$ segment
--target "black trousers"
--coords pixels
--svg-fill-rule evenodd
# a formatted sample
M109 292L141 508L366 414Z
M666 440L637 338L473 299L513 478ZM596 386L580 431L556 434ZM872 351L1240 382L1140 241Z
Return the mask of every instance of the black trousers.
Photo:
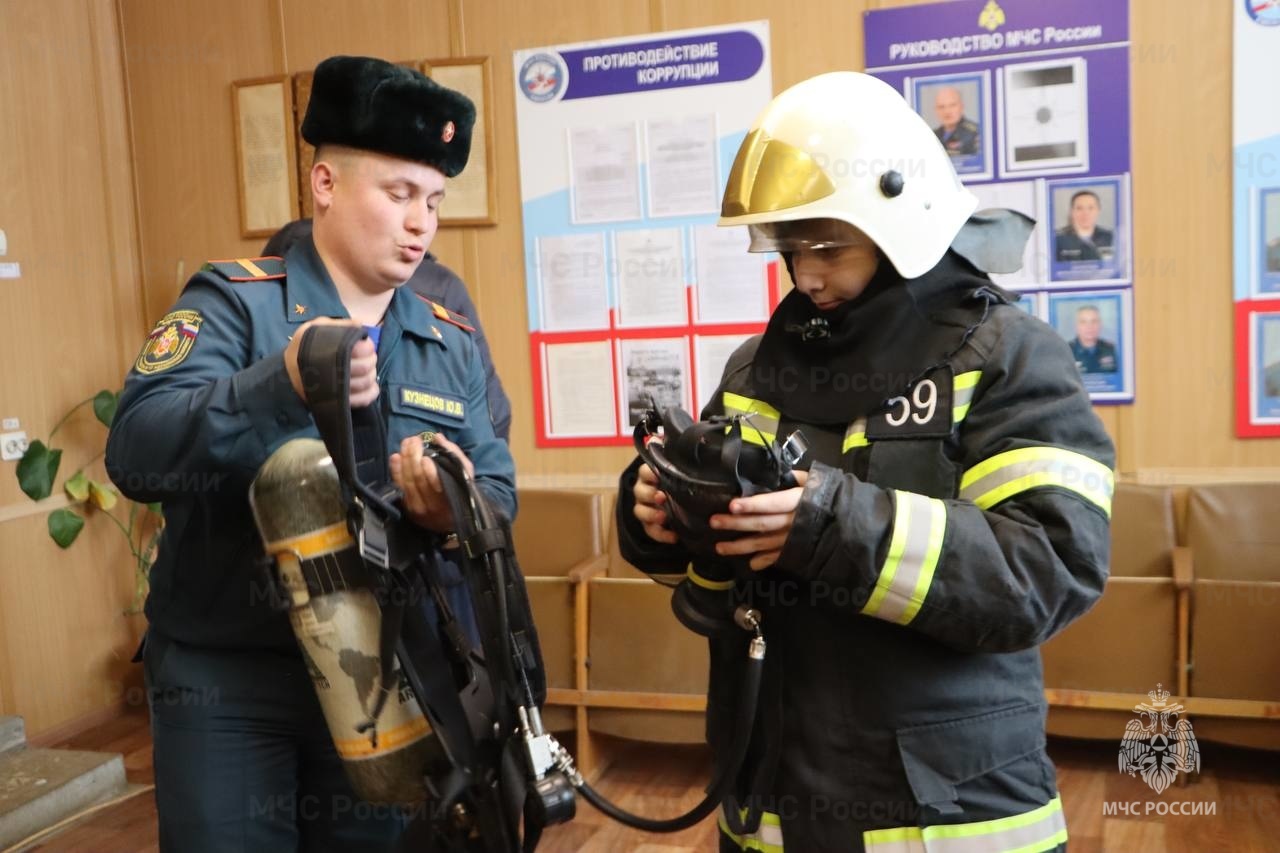
M168 640L152 631L147 640L145 667L152 728L160 843L162 853L256 853L392 851L406 821L396 808L358 801L348 784L303 662L296 655L199 649Z

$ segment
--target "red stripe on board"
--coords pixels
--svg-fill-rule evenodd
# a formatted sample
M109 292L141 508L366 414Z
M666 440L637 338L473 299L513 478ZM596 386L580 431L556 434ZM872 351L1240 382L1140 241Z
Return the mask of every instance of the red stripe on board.
M698 396L695 336L755 335L763 332L767 322L715 323L694 324L694 289L686 284L686 322L681 325L654 327L618 328L616 309L609 309L609 329L555 332L533 331L530 335L530 359L533 382L536 446L542 448L626 446L632 442L630 435L591 437L553 437L549 435L550 417L543 353L545 345L608 342L610 346L614 392L614 418L616 431L621 431L621 407L617 396L624 391L619 385L619 341L686 337L688 345L691 406L697 406ZM767 305L770 315L781 299L780 262L775 260L767 264Z

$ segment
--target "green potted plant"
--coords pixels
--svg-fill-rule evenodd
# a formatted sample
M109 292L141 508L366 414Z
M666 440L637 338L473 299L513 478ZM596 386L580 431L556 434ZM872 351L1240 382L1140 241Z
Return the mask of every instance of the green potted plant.
M47 521L49 535L56 544L65 549L73 544L91 516L100 515L110 520L124 537L134 561L135 597L128 613L139 612L147 590L148 574L163 525L159 503L141 505L125 499L129 507L127 523L115 514L121 498L110 484L90 479L85 470L105 454L104 448L74 471L61 485L70 505L51 511ZM52 445L58 430L82 407L92 404L96 419L106 427L110 426L118 404L119 393L104 389L69 409L50 432L47 443L37 440L30 442L16 469L20 489L33 500L40 501L52 495L59 471L63 450Z

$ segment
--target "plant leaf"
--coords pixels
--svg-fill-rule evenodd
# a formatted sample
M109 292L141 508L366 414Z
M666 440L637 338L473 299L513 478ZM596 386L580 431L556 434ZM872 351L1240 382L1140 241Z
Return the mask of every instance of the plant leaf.
M26 451L17 466L17 473L20 489L32 499L38 501L50 496L59 466L62 450L48 448L39 440L30 443Z
M107 511L111 510L116 504L118 497L116 493L110 486L94 481L89 481L89 496L91 501L100 509Z
M88 499L90 495L90 481L83 471L79 471L74 477L68 479L64 484L64 490L69 498L74 502L82 502Z
M69 508L61 508L51 513L48 517L48 530L51 537L61 548L67 548L74 542L84 525L84 519Z
M118 405L119 393L103 389L98 392L93 399L93 407L96 418L105 426L110 427Z

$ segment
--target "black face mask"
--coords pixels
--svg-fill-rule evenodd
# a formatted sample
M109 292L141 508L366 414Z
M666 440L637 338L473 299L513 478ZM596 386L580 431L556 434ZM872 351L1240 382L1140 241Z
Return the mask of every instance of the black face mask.
M667 494L672 529L679 535L681 542L695 554L733 563L715 554L715 543L742 536L738 531L713 531L708 522L713 514L728 514L731 500L795 486L793 467L805 453L804 438L797 433L781 445L760 433L747 416L718 417L696 423L685 410L675 407L661 411L651 408L636 426L633 437L635 449L658 477L661 490Z
M946 361L984 319L990 301L1006 301L988 278L959 256L949 252L931 271L913 280L904 280L884 258L865 290L854 299L825 312L797 289L786 296L772 314L751 367L755 396L778 409L787 418L804 423L840 425L878 411L887 400L903 393L928 370ZM938 334L938 326L956 326L955 335Z

